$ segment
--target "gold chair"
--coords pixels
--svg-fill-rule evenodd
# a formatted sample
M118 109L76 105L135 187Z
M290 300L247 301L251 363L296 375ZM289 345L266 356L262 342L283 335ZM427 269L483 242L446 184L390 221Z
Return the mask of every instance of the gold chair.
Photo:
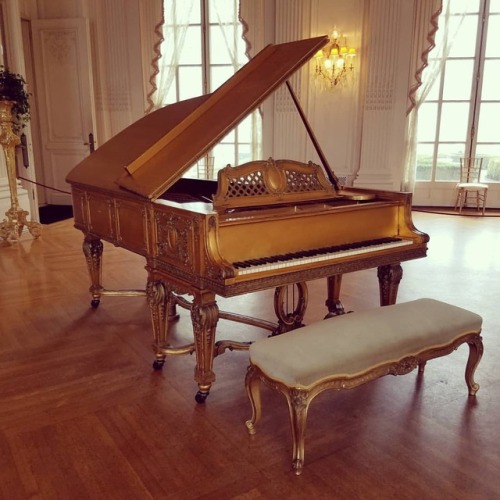
M480 182L483 158L460 158L460 182L456 185L457 195L454 209L461 213L463 207L467 205L471 206L475 206L478 210L482 209L483 216L485 212L488 188L488 185Z

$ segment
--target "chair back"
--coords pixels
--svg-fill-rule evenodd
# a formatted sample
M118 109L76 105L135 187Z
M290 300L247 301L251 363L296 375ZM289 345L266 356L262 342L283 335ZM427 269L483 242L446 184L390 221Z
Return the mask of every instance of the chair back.
M478 158L468 157L466 158L460 158L460 164L461 168L460 173L460 183L479 183L481 174L483 158Z

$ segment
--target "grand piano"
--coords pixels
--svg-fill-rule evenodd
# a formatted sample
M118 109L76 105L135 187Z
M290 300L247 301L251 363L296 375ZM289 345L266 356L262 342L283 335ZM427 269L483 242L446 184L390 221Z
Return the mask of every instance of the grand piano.
M112 138L74 168L67 177L72 189L75 227L84 233L83 249L90 275L91 305L97 308L103 296L145 294L150 308L153 334L154 368L160 369L168 355L195 353L196 363L194 378L198 386L196 402L204 402L215 379L212 360L227 349L246 348L248 344L216 339L216 326L220 318L235 319L265 328L266 322L219 311L216 296L229 297L275 288L276 334L300 326L307 302L307 281L325 277L327 316L344 313L339 296L342 274L377 267L381 306L395 303L402 272L401 262L426 256L428 236L414 228L411 216L411 193L341 187L318 145L287 79L329 41L327 36L267 46L215 92L167 106L145 116ZM291 159L266 159L221 169L217 181L182 178L183 174L265 99L281 85L287 85L323 164L304 163ZM102 284L103 240L145 257L147 276L145 291L108 291ZM175 316L177 304L190 309L194 341L188 345L172 346L169 339L169 320ZM285 311L284 289L296 286L298 299L294 311Z

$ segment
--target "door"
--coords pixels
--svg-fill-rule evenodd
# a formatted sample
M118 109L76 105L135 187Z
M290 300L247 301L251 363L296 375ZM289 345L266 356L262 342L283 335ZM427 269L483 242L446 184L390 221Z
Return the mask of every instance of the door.
M32 22L32 33L36 92L40 122L42 177L46 185L44 198L48 204L71 205L70 187L65 181L66 176L72 168L89 154L90 149L89 138L96 137L95 114L88 19L69 19L36 20Z

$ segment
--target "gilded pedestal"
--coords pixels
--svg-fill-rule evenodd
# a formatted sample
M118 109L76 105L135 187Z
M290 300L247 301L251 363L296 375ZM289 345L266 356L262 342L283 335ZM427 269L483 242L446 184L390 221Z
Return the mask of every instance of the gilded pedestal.
M7 242L14 242L18 240L24 228L27 227L30 233L34 238L38 238L41 234L42 228L41 224L37 222L32 222L27 220L29 212L20 208L17 193L17 185L15 155L15 148L20 142L19 137L14 133L12 125L12 107L14 103L11 101L0 100L0 143L4 151L6 161L6 165L10 194L11 205L9 209L5 214L8 217L0 223L0 237Z

